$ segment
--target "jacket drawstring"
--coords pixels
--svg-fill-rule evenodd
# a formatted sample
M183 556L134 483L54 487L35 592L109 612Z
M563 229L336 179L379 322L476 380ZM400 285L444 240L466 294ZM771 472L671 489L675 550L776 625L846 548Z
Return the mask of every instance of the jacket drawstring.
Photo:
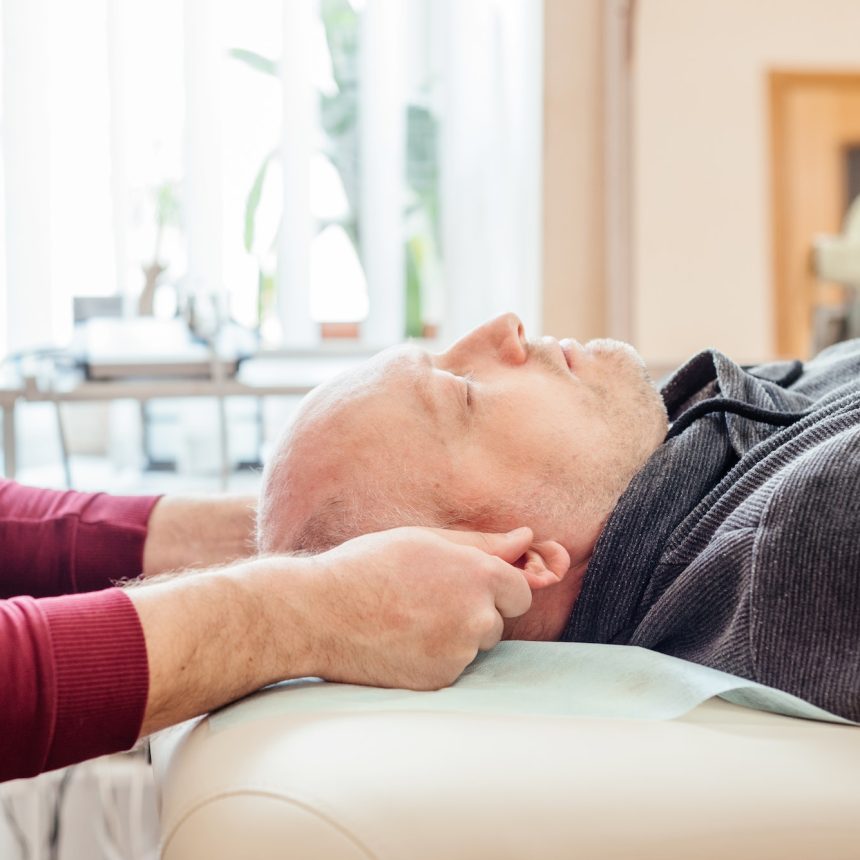
M692 422L705 415L717 412L722 412L726 414L734 414L760 422L780 426L788 426L810 414L811 410L796 412L783 412L760 407L730 398L715 397L698 403L691 407L676 419L666 436L666 441L677 436L690 426Z

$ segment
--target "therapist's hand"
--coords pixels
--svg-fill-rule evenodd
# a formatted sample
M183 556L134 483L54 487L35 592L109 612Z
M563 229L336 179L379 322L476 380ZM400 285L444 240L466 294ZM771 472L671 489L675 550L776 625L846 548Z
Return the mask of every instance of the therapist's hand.
M316 557L269 556L178 576L152 577L126 590L138 613L146 644L150 674L149 693L141 734L146 734L211 710L270 683L289 678L318 676L337 681L432 690L454 681L479 650L494 646L502 634L503 618L522 614L530 607L532 591L557 583L569 565L567 554L558 544L542 543L531 549L532 533L528 528L502 535L406 528L360 537Z
M497 534L417 528L399 528L354 539L312 559L319 573L315 609L321 663L316 673L329 680L425 690L437 689L453 682L480 651L492 648L502 637L504 619L524 615L531 605L533 591L558 583L569 567L569 555L558 543L544 542L535 551L531 529L521 528L506 534Z

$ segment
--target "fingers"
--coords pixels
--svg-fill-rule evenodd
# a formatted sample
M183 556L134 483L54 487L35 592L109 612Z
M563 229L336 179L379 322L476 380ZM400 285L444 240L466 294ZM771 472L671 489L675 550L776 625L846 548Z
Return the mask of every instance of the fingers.
M548 540L531 543L533 536L531 529L527 527L522 527L507 533L493 533L473 531L463 531L432 528L428 530L451 542L467 546L472 546L511 564L516 562L531 589L538 590L558 583L566 574L570 566L570 558L566 549L557 542Z
M525 568L535 572L543 571L553 573L556 581L563 578L570 566L570 558L566 549L559 543L549 540L532 543L533 533L529 527L521 527L506 533L450 530L434 528L428 530L454 543L474 547L511 563L523 559ZM553 579L544 579L542 584L552 584Z
M531 607L532 595L531 589L523 571L497 558L487 557L485 563L490 574L490 585L495 606L501 616L506 618L517 617L525 613Z
M533 539L533 534L531 529L527 527L521 527L507 533L493 533L473 531L463 531L432 528L430 531L454 543L467 546L472 546L507 562L512 563L521 557L527 550Z

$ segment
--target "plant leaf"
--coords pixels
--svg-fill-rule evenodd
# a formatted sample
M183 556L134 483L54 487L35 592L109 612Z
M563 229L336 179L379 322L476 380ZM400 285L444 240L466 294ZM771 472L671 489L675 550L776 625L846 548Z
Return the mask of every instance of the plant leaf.
M240 48L229 49L229 55L233 58L243 62L251 68L262 73L277 77L279 76L279 65L278 61L249 50Z
M421 305L422 279L422 261L423 251L421 237L414 236L405 243L406 284L405 303L405 337L421 337L423 333L423 318Z
M272 150L264 159L256 175L252 186L246 199L244 226L244 246L246 251L251 253L254 241L256 216L262 194L263 187L268 168L272 161L278 154L278 150Z

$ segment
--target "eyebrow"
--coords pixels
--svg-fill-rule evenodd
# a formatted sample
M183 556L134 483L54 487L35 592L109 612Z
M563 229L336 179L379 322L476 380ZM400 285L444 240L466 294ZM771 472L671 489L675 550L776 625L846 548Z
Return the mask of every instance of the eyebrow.
M416 393L421 401L427 415L438 425L440 421L440 412L438 398L435 393L435 388L433 372L434 366L429 353L423 352L419 360L420 370L414 386ZM456 405L460 423L467 424L469 419L468 408L464 399Z

